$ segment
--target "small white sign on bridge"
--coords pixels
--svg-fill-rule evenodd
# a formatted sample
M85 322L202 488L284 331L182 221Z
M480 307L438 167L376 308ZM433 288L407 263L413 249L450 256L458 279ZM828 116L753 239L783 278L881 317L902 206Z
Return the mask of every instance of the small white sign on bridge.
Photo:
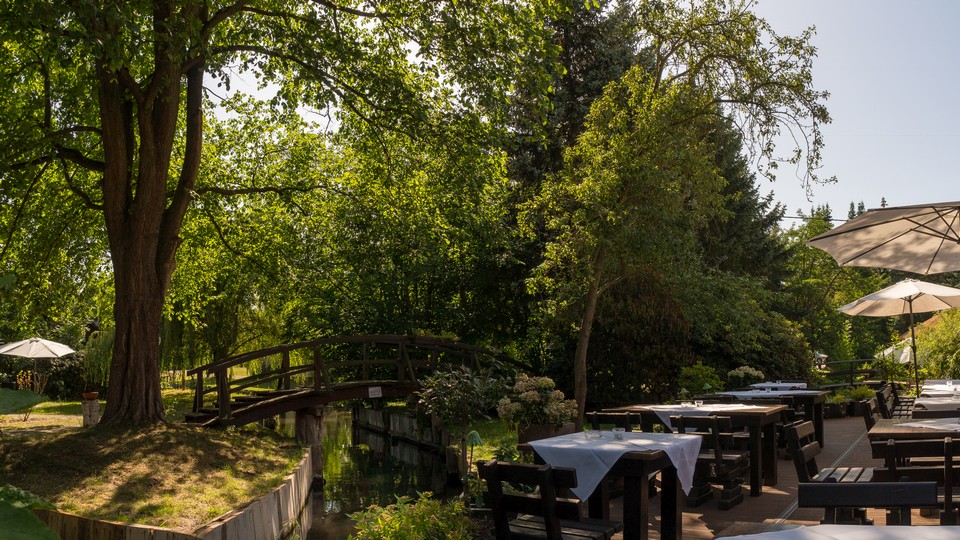
M378 386L368 387L368 398L383 398L382 387Z

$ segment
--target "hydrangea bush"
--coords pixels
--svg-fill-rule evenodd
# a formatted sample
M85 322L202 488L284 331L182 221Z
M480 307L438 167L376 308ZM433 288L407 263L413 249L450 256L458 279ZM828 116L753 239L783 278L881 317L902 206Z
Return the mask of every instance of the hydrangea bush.
M553 380L548 377L532 377L522 374L517 377L509 395L501 399L496 408L501 419L512 424L560 424L574 420L577 413L577 406L575 401L566 399L564 393L556 388Z

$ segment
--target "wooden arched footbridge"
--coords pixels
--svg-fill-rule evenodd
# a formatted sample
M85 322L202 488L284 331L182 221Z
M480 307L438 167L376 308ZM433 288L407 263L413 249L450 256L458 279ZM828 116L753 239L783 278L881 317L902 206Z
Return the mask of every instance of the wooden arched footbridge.
M441 338L400 335L363 335L328 338L279 346L229 357L188 371L196 380L193 411L187 414L187 421L211 427L248 424L284 413L351 399L405 397L420 389L420 379L444 365L466 365L477 371L487 370L499 364L519 365L507 355L479 347ZM230 376L244 369L242 376Z

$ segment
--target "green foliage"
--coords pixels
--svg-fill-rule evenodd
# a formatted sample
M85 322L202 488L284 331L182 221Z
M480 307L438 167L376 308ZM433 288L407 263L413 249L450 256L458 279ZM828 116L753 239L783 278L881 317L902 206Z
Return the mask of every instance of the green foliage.
M531 377L525 374L520 374L516 378L513 386L508 396L501 398L497 404L497 411L500 418L511 424L560 424L571 421L577 416L577 406L575 400L566 400L563 392L555 388L555 382L548 377Z
M0 486L0 522L4 526L3 538L13 540L58 540L58 536L32 513L33 508L54 509L50 503L26 491L10 485Z
M837 403L835 404L844 403L850 401L848 393L848 389L842 388L837 390L832 394L826 398L826 403Z
M49 378L44 392L50 399L64 401L76 400L85 389L84 379L83 356L76 354L62 358L50 359L49 368L45 371Z
M928 369L932 377L939 378L960 378L960 313L956 310L949 310L940 313L938 321L934 325L918 328L916 332L918 361L924 367Z
M385 507L373 505L365 510L349 515L356 523L357 535L348 537L357 540L470 540L475 537L476 531L466 512L465 506L459 501L446 503L433 499L429 492L419 494L419 498L415 503L410 497L398 497L397 502Z
M488 374L477 374L466 366L442 368L421 382L421 389L418 393L419 402L427 413L437 415L450 430L460 435L465 435L469 425L473 421L488 417L488 413L505 390L505 384L502 378Z
M681 369L678 378L678 383L680 387L686 389L692 394L707 393L711 393L724 390L724 385L720 376L714 368L701 362L695 364Z
M29 390L16 390L5 388L0 388L0 414L11 414L32 406L43 401L43 396Z
M789 261L790 276L784 281L783 293L777 297L776 309L795 322L811 349L827 354L831 360L870 358L889 341L892 330L890 318L852 317L839 312L837 308L887 285L891 279L886 273L871 269L838 266L826 252L806 245L807 240L830 229L832 214L829 207L819 207L811 212L811 218L787 231L784 236L793 254Z
M83 377L86 385L106 388L109 378L109 373L114 341L114 329L107 329L91 333L87 340L83 353Z
M858 385L850 388L846 390L846 395L849 401L861 401L876 397L876 391L866 385Z

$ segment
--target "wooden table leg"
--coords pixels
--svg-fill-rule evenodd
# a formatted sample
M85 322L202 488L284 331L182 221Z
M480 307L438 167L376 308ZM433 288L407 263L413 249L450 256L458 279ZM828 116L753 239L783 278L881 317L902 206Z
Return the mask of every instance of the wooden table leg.
M625 475L624 480L623 513L624 525L623 540L648 540L648 522L649 508L648 475L645 473L640 475Z
M762 431L763 460L762 465L764 484L772 486L777 484L778 480L777 468L776 449L777 445L776 440L776 424L771 422L763 426Z
M824 446L825 437L824 436L823 402L814 404L811 408L813 416L812 420L814 424L815 428L816 437L821 448Z
M610 492L608 478L602 479L588 499L588 517L605 520L610 520L609 510Z
M761 427L756 425L750 425L749 430L750 462L750 496L755 497L760 496L763 482L763 450Z
M671 465L661 470L661 484L662 488L661 499L661 540L680 540L682 536L683 510L685 498L677 476L677 469Z

